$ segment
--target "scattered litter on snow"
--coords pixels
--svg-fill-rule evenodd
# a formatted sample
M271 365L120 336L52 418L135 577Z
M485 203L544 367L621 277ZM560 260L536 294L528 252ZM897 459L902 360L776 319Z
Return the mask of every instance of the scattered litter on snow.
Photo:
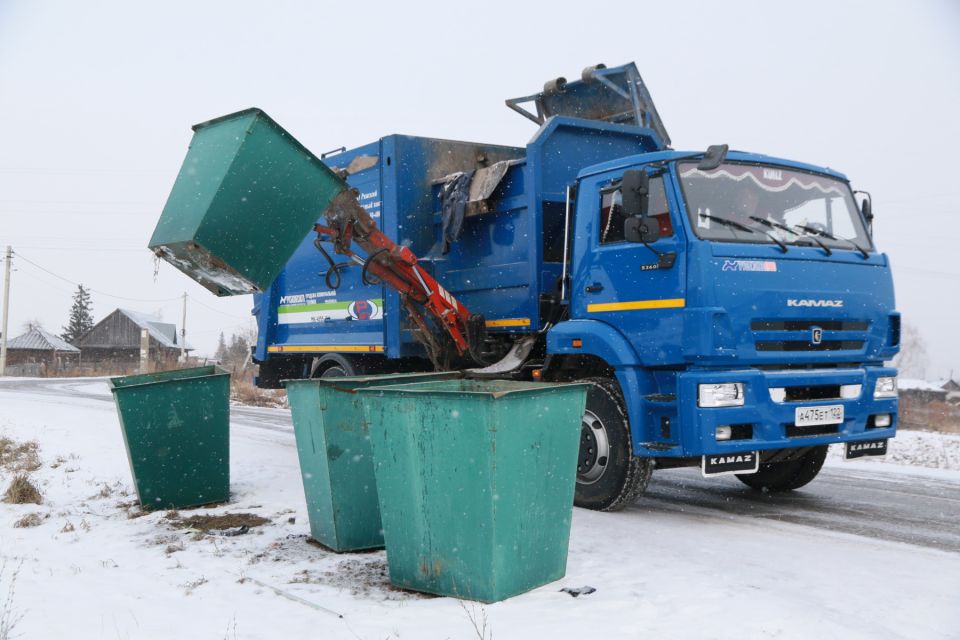
M560 591L570 594L571 596L575 598L581 595L588 595L596 592L596 589L590 586L585 586L576 588L564 587Z
M237 535L237 533L229 534L223 532L243 529L245 534L251 527L255 527L271 523L269 519L250 513L227 513L215 515L195 515L184 518L176 511L172 511L165 514L165 519L171 522L174 527L180 529L191 529L206 533L219 533L219 535Z

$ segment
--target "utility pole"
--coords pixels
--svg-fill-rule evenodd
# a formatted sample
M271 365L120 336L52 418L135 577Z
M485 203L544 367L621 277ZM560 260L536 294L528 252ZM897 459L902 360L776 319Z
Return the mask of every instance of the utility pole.
M180 359L182 363L186 364L186 351L185 346L186 326L187 304L187 293L183 292L183 305L182 318Z
M12 246L8 245L6 249L4 275L4 290L2 310L2 334L0 334L0 376L4 376L5 372L7 353L8 331L9 294L12 257Z
M139 373L144 374L149 373L150 366L149 359L149 353L150 339L148 330L144 327L141 331L140 344L140 358Z

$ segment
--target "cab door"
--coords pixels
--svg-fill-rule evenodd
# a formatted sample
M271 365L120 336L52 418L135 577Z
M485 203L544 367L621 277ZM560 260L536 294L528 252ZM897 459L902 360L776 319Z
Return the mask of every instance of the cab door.
M622 170L582 181L578 203L574 249L574 273L571 300L573 318L598 320L615 327L628 338L646 364L681 363L682 343L682 310L685 305L685 245L677 200L672 183L665 172L650 173L648 204L648 215L655 217L660 227L660 239L650 244L626 241L620 182L623 174Z

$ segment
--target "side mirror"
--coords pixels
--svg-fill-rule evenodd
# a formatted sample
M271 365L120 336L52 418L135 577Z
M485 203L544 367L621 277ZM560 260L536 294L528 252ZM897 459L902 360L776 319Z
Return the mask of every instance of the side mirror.
M719 145L713 145L709 146L700 162L698 164L697 169L701 171L711 171L717 169L725 160L729 147L726 143Z
M866 223L871 236L873 232L873 223L874 215L872 211L872 198L870 193L862 190L858 190L853 192L856 194L862 194L864 197L861 203L860 207L862 215Z
M624 223L624 238L629 242L636 242L648 244L656 242L660 237L660 229L659 222L653 217L635 215L626 219Z
M626 170L623 175L621 183L621 191L623 211L626 217L645 216L647 212L649 189L649 176L644 170Z

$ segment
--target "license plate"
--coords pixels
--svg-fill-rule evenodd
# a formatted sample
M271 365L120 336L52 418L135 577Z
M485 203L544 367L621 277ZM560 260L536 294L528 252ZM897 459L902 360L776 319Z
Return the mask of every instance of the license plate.
M758 472L759 466L759 451L749 451L736 453L712 454L703 456L701 469L702 475L707 477L712 476L731 474L746 474Z
M794 423L797 427L836 424L844 422L844 405L829 405L827 406L817 406L797 407L795 410L795 419Z
M887 439L881 440L850 442L846 443L845 454L845 459L850 460L867 456L882 456L887 454Z

